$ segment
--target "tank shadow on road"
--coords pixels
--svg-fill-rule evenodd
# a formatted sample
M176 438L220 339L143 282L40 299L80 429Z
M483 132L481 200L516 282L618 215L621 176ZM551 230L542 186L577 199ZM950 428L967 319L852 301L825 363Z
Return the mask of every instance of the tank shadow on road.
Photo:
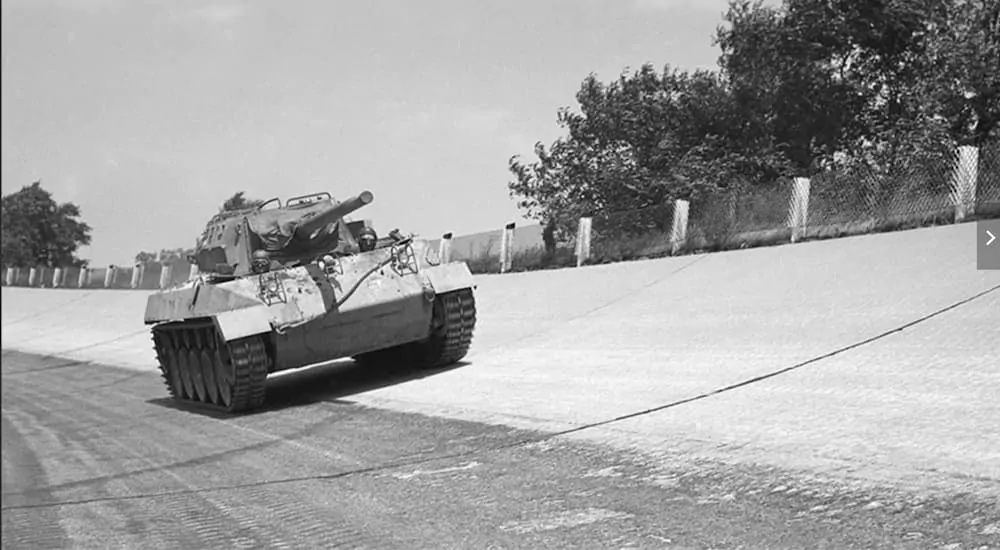
M238 416L244 416L310 405L321 402L349 405L354 403L343 398L350 396L440 374L472 364L466 361L461 361L451 366L437 369L418 370L402 365L364 366L352 360L339 360L273 375L268 379L266 400L262 408ZM177 402L169 397L152 399L147 403L221 419L235 416L206 406Z
M300 406L322 401L350 404L344 397L425 378L460 368L471 363L463 361L447 367L438 369L418 370L402 365L364 366L351 360L346 360L313 366L293 372L281 373L269 379L266 404L262 410Z

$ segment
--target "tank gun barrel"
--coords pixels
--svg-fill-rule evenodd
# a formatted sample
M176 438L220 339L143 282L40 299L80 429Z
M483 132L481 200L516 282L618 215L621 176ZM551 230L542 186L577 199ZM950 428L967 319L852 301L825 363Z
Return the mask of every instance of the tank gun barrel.
M319 211L316 215L300 221L298 227L295 232L301 238L306 238L315 231L371 203L374 197L371 192L367 190L336 204L327 207Z
M341 218L369 204L373 201L373 194L369 191L365 190L357 195L349 198L335 205L328 216L335 218Z

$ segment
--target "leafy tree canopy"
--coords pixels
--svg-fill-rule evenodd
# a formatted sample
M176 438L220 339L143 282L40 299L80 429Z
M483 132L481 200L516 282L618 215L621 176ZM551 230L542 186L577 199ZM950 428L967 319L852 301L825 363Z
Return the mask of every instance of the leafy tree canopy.
M1000 6L995 0L786 0L778 8L747 0L731 0L713 41L720 50L718 70L685 72L666 66L660 74L649 64L605 84L592 75L584 79L576 95L577 109L560 108L556 120L566 134L549 145L536 143L534 161L510 157L508 190L528 216L555 227L566 237L580 215L647 208L678 198L694 199L719 190L769 184L781 177L808 176L838 166L860 166L875 173L889 174L914 160L935 162L952 153L954 143L984 144L997 137L1000 115Z
M79 219L81 215L80 208L74 203L57 203L49 192L42 188L40 181L36 182L2 198L2 263L7 266L48 267L86 266L87 261L76 257L77 248L91 243L91 227Z
M220 212L235 211L254 207L263 203L265 201L254 199L249 199L245 197L245 191L240 191L235 193L230 197L224 201L219 210Z

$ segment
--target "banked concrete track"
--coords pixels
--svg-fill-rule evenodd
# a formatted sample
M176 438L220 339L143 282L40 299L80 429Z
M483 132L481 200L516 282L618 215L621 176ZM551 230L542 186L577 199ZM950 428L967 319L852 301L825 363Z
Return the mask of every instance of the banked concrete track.
M969 494L990 501L1000 494L1000 272L976 271L974 224L952 226L766 248L556 271L478 277L479 321L473 349L464 366L418 379L358 372L349 362L274 376L273 407L255 420L213 419L162 406L148 332L141 322L147 292L2 289L5 546L8 517L38 505L93 499L150 498L166 486L183 494L211 486L212 474L180 477L157 457L174 436L191 448L166 454L176 461L213 464L198 436L212 437L225 448L301 444L292 473L280 467L243 470L230 484L251 484L326 471L370 468L401 457L457 455L449 468L474 469L486 459L459 460L516 434L640 454L646 466L695 472L697 464L728 464L742 471L774 471L859 490L890 487L923 495ZM331 428L322 444L301 443L300 432L347 403L369 406L383 415L483 423L506 435L434 443L409 432L391 457L364 443L363 430L376 439L392 432L384 418L350 437L344 426ZM530 544L575 546L566 526L597 524L636 513L591 506L560 516L533 515L525 503L522 516L497 538L437 539L441 547L480 547L485 539L520 546L534 533L550 533ZM179 542L220 541L256 514L229 501L207 498L198 505L240 512ZM953 524L978 542L1000 543L1000 508L990 508L969 524ZM95 478L118 479L143 468L157 475L137 485L111 486L98 496L85 490ZM91 531L71 528L87 515L62 512L58 536L78 541ZM101 467L91 437L112 437L119 462ZM755 539L751 529L725 539L776 546L816 543ZM380 512L376 503L346 506L355 523ZM660 547L656 516L634 547ZM39 458L57 451L71 453L78 465L56 471L57 458ZM116 432L139 423L147 432L162 429L163 440ZM563 463L554 458L510 467L523 473ZM405 521L373 526L385 533L409 532L416 528ZM77 435L65 434L49 425L48 415L76 425ZM609 465L590 477L608 483L622 474ZM87 398L87 388L111 385L121 390ZM126 525L132 512L100 517ZM738 491L716 494L723 502L741 498ZM578 473L547 471L552 480ZM50 356L30 360L13 351ZM434 471L432 464L404 475Z

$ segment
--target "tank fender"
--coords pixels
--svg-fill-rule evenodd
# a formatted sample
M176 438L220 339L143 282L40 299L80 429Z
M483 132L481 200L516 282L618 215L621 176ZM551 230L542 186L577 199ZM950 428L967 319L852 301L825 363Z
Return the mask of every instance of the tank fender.
M219 332L226 342L249 336L270 332L272 328L270 321L269 309L265 306L259 306L218 313L213 318Z
M441 294L461 289L475 287L475 282L472 274L467 265L463 262L453 262L445 264L423 269L422 273L428 280L435 293Z

